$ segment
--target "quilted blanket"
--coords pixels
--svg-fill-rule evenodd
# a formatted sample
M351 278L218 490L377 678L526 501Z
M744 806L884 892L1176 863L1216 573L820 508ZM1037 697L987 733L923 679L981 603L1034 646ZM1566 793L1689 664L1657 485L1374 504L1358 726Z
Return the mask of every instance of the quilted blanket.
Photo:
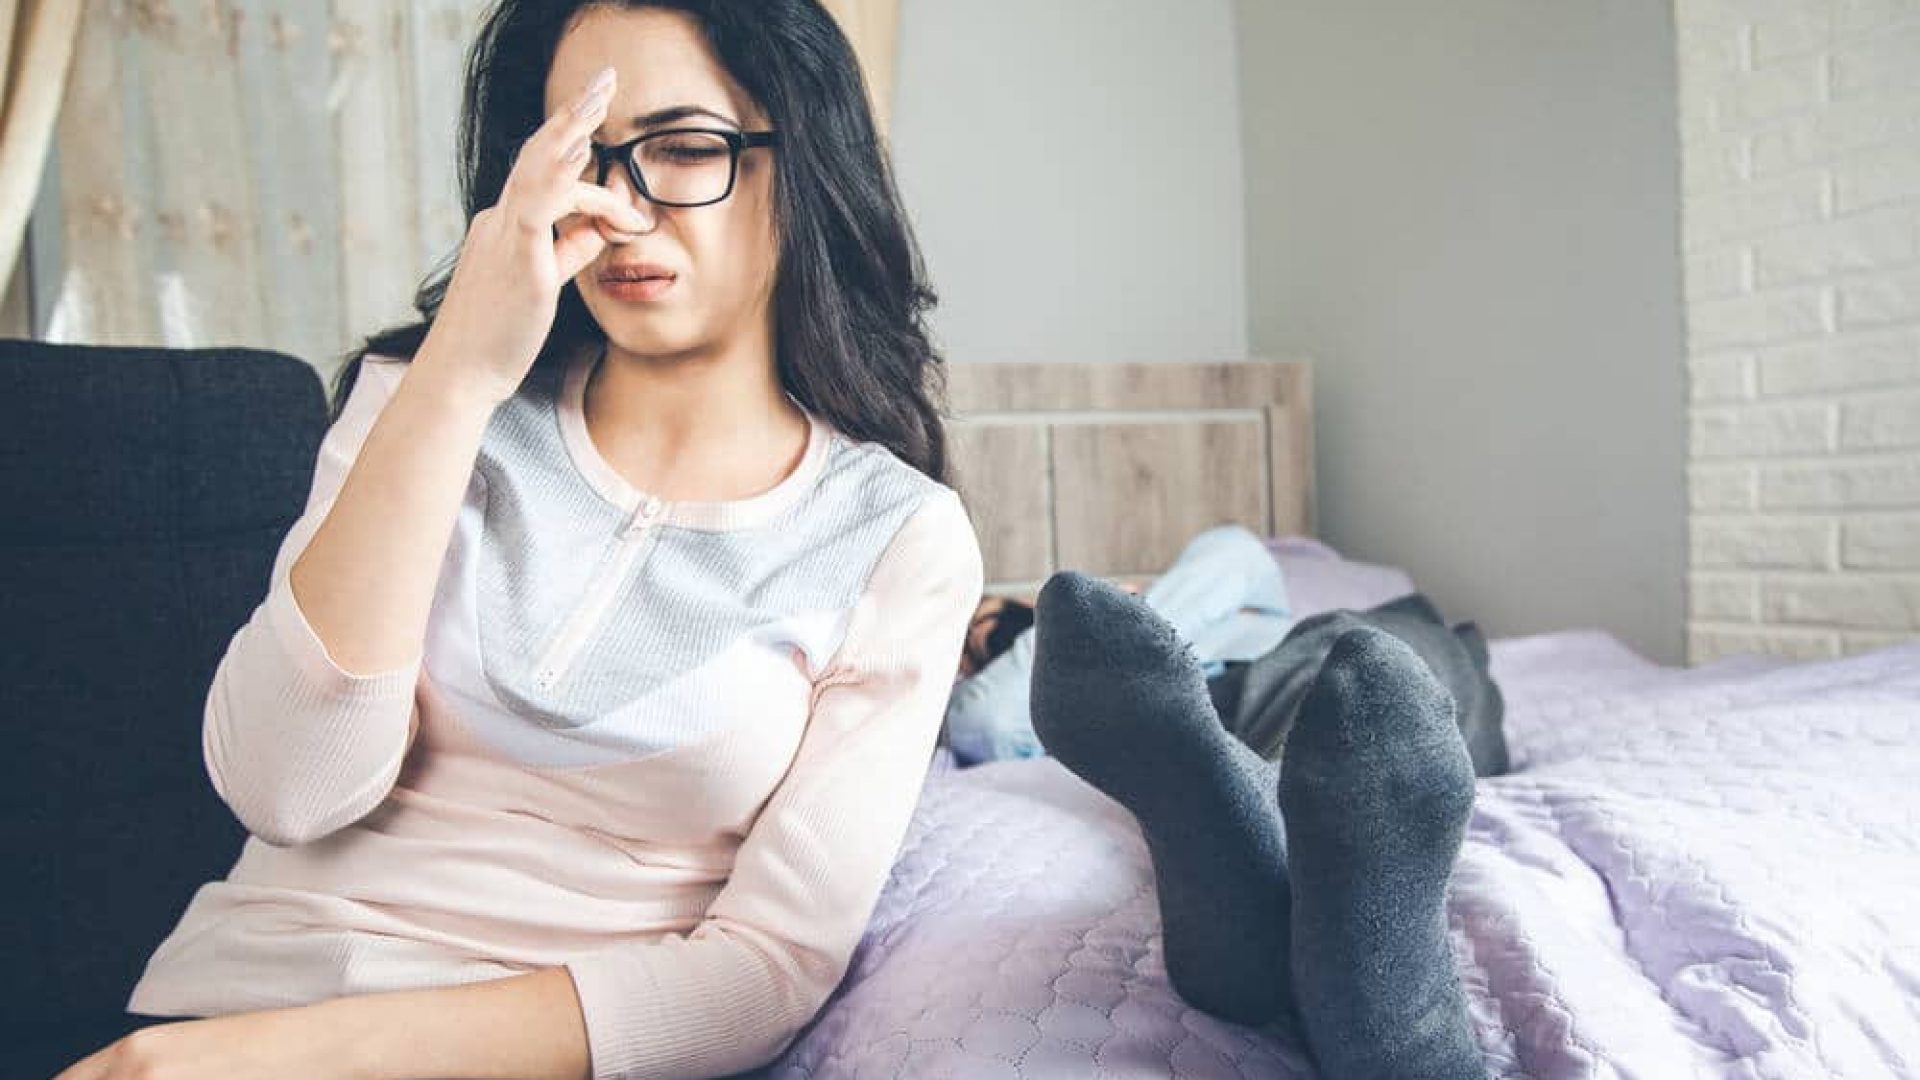
M1598 630L1496 640L1492 669L1506 691L1515 774L1482 782L1449 899L1453 947L1490 1074L1505 1077L1920 1077L1920 644L1834 661L1794 663L1744 656L1690 669L1655 665ZM764 1075L779 1078L1295 1078L1315 1075L1309 1059L1271 1035L1188 1008L1166 981L1149 853L1130 814L1048 757L954 769L936 764L891 879L845 981L814 1023Z

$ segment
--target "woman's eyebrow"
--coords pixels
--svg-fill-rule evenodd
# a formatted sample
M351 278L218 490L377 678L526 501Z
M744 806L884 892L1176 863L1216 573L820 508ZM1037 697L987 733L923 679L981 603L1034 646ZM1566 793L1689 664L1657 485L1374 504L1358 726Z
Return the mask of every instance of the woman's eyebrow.
M719 120L737 129L742 126L737 120L701 106L687 104L674 106L648 113L633 119L634 127L645 129L697 116L704 116Z

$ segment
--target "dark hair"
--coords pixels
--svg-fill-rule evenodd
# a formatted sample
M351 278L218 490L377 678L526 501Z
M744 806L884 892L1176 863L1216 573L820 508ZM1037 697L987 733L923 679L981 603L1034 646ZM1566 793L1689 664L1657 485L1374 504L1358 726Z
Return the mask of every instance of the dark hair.
M727 72L764 108L783 141L774 159L774 214L780 262L774 291L776 374L786 393L854 439L878 442L933 479L948 483L947 447L941 409L946 390L944 363L930 342L924 316L936 303L880 141L855 52L832 16L815 0L496 0L468 54L458 145L460 187L467 219L498 202L519 144L544 121L544 85L558 44L577 16L593 8L663 8L692 14ZM413 303L424 319L375 334L350 354L335 383L334 414L337 418L367 353L412 358L446 295L458 249L422 283ZM603 342L606 337L570 281L561 290L555 322L532 370L556 368L581 345Z
M1009 649L1020 633L1032 626L1035 620L1033 606L1009 598L999 609L993 624L985 638L983 666Z

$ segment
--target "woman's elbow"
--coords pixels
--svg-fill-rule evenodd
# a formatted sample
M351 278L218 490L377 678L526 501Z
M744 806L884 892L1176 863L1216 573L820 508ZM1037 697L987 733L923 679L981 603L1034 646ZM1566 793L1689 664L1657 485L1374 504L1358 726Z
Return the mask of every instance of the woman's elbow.
M310 745L302 751L299 729L326 722L323 718L303 715L286 701L235 693L223 664L210 689L203 717L203 760L213 789L249 833L268 843L282 847L315 842L366 816L383 802L395 783L418 728L418 706L409 706L412 714L399 745L382 751L373 746L382 732L397 725L372 725L352 738L355 747ZM275 717L272 727L261 728L256 717Z
M278 847L290 847L317 842L366 817L384 801L397 779L398 769L372 778L366 786L343 798L330 790L319 789L301 777L266 773L249 773L247 783L237 784L225 779L210 761L210 772L216 792L251 836Z

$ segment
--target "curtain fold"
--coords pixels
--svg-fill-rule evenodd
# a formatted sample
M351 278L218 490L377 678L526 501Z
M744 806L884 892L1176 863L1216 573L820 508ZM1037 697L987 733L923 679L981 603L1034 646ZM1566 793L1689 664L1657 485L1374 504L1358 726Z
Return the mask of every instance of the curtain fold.
M410 302L420 281L457 251L465 229L455 178L455 137L464 60L487 0L91 0L79 30L66 102L58 117L60 263L34 267L36 291L48 295L46 338L57 341L188 348L240 345L278 350L306 359L329 384L347 354L368 334L418 317Z
M0 106L0 293L8 287L24 241L27 224L38 191L73 56L84 0L0 0L0 91L5 94Z
M851 41L861 61L877 123L884 140L888 135L895 77L899 16L899 0L824 0L825 7L833 14Z

